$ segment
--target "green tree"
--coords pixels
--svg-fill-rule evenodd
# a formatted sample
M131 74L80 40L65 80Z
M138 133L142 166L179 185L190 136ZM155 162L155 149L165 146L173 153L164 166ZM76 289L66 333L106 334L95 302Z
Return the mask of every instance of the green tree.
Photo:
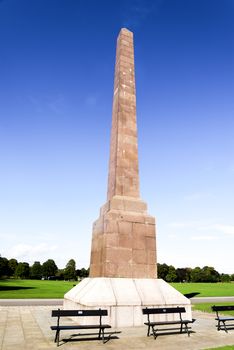
M76 279L76 264L74 259L70 259L66 265L64 272L64 275L65 279L71 280L72 279Z
M171 265L170 265L168 269L168 272L166 276L166 281L169 282L175 282L177 280L177 276L175 267Z
M176 271L177 277L177 281L180 282L189 282L190 280L190 275L191 269L189 268L177 268Z
M53 259L48 259L47 261L42 264L42 270L43 276L47 278L55 276L58 270L58 268Z
M212 267L206 266L202 268L202 282L218 282L220 280L220 276L218 272Z
M16 277L20 277L18 278L24 279L29 278L30 268L28 263L26 262L21 262L19 263L18 263L15 273Z
M220 281L223 282L230 282L231 280L231 276L228 274L221 274L220 277Z
M56 274L56 279L60 280L64 280L65 279L64 274L64 269L58 269L57 273Z
M0 277L5 277L9 276L9 274L8 259L4 257L2 257L0 256Z
M39 261L35 261L31 267L30 268L30 277L33 279L41 279L42 277L42 266L40 262Z
M165 263L163 264L158 263L157 265L158 277L160 279L166 280L166 276L167 276L169 270L169 266L166 264Z
M202 282L202 271L200 267L194 267L196 268L192 269L190 274L191 282Z
M82 268L77 270L76 269L76 274L80 279L81 277L81 279L89 276L89 267L88 269Z
M9 276L11 276L15 275L16 269L18 265L18 261L15 259L13 258L8 261L9 272Z

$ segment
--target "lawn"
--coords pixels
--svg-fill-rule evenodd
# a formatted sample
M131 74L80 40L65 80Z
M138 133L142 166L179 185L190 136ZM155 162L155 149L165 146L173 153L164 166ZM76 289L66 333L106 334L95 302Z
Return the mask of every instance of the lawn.
M0 280L0 299L19 299L42 298L46 299L55 298L63 298L64 294L71 289L76 282L60 281L38 280L29 280L11 279L6 280Z
M11 279L6 280L0 280L0 299L35 298L63 298L64 294L73 287L76 282L60 281L36 280L29 280ZM172 283L171 285L183 294L187 294L194 295L197 297L220 296L234 296L234 283Z
M229 345L231 346L226 346L215 348L211 348L205 350L233 350L234 349L234 345Z
M208 297L229 296L234 296L234 283L232 282L230 283L171 283L171 285L183 294L194 294L194 296L199 297Z
M201 303L197 304L193 304L192 306L192 310L198 310L204 312L214 313L214 314L216 313L211 310L211 306L212 306L215 304L213 303ZM233 305L233 302L222 302L220 303L216 302L215 305L228 305ZM234 311L222 311L222 314L231 315L233 316L234 315Z

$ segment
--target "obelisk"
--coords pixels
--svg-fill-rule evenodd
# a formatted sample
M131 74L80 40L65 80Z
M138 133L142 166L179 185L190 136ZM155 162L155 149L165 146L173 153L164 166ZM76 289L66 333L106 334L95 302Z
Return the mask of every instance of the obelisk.
M120 32L117 41L112 116L112 123L110 151L107 202L102 208L99 219L93 224L93 234L91 256L90 277L116 277L139 278L156 278L156 253L155 230L155 219L147 214L147 208L145 203L140 199L139 182L138 155L138 147L136 113L136 102L134 56L133 37L133 33L124 28Z
M155 230L155 219L147 213L146 203L141 200L139 187L138 150L137 134L135 78L134 62L133 33L124 28L120 31L117 41L112 118L112 124L108 182L107 201L101 208L99 217L93 224L90 270L90 277L83 280L64 295L64 308L71 309L103 308L108 310L108 319L105 321L115 327L129 327L143 325L145 320L142 314L142 307L171 306L185 306L187 314L186 318L191 320L191 306L190 301L164 281L156 278L156 253Z

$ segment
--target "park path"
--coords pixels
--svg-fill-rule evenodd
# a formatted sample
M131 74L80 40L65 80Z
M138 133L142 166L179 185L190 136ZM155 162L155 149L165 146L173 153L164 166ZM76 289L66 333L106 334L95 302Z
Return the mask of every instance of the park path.
M146 337L146 327L125 328L117 329L118 333L113 334L112 338L104 345L97 339L90 341L87 337L82 341L76 341L77 338L71 337L71 333L65 332L61 334L61 338L70 339L69 342L61 342L60 350L67 350L75 349L86 350L96 350L100 349L111 350L140 350L144 349L151 350L155 349L172 350L179 350L183 349L190 350L201 350L226 345L233 345L234 350L234 330L227 333L223 331L217 332L215 325L214 315L200 312L195 310L192 315L196 320L193 325L190 337L185 334L173 334L162 336L158 336L156 340L151 337ZM45 306L0 306L0 350L42 350L58 349L54 341L54 333L50 330L50 326L56 321L51 318L51 310L57 307L57 305Z

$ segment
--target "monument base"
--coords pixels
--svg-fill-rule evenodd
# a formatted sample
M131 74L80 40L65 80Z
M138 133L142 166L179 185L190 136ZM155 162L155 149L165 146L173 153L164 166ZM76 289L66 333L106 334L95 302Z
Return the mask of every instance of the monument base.
M64 309L92 309L102 308L108 310L108 316L103 319L103 323L109 323L113 327L133 327L143 325L146 320L142 313L142 308L147 307L173 307L180 306L185 307L186 311L185 319L192 319L191 310L191 305L190 300L168 284L163 279L142 279L120 278L112 278L99 277L95 278L86 278L64 295ZM86 317L80 322L87 322ZM157 320L157 314L154 319ZM88 322L92 322L89 318Z

